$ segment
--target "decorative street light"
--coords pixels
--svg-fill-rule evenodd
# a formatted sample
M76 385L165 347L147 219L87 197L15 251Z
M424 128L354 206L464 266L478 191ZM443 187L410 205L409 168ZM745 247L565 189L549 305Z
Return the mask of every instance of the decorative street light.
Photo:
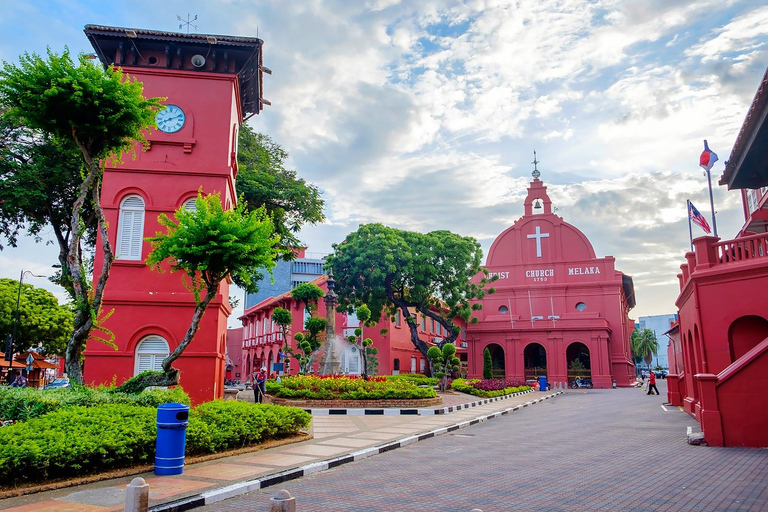
M7 338L5 354L5 360L12 361L13 357L13 345L16 340L17 330L20 319L20 300L24 276L28 275L31 277L36 277L43 278L47 276L43 275L38 275L28 271L22 270L20 274L19 283L19 288L17 296L17 301L15 313L15 317L12 336Z

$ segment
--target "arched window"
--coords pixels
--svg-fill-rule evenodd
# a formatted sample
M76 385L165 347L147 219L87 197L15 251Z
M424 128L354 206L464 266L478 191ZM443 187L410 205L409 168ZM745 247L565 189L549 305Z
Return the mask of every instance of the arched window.
M351 344L341 355L341 363L340 365L342 373L354 375L360 375L362 372L362 364L360 351L357 346Z
M196 210L196 197L192 197L184 202L183 205L184 209L188 211L192 211Z
M169 354L169 346L165 339L156 335L152 335L145 338L137 345L135 363L135 375L147 370L162 371L162 362Z
M137 195L132 195L127 197L121 202L118 225L117 246L116 259L127 260L142 260L142 251L144 220L144 210L145 204L143 199Z

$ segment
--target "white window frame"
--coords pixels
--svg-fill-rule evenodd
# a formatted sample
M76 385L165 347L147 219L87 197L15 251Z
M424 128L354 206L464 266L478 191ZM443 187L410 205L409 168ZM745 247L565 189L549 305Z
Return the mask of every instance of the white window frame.
M145 203L143 198L138 195L134 194L126 197L120 203L116 249L116 254L115 258L119 260L129 260L142 261L143 238L145 211Z
M134 376L144 371L149 370L162 371L162 362L170 353L169 345L165 339L157 335L151 335L142 339L137 345L134 354Z

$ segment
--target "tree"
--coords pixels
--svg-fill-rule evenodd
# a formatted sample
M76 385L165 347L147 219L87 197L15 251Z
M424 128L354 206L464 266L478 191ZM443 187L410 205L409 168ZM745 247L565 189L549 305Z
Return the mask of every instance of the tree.
M46 290L24 283L19 296L19 281L11 279L0 279L0 339L5 340L7 336L12 334L16 320L16 303L19 298L19 322L17 327L13 350L15 353L25 351L42 344L42 353L46 355L55 355L60 356L64 354L69 337L72 331L73 313L67 306L61 305L53 294Z
M257 268L273 269L278 254L275 246L277 239L272 223L264 209L245 212L243 205L231 210L223 210L219 194L210 194L204 197L199 191L194 210L189 211L182 207L175 212L176 221L164 214L160 215L159 222L166 229L165 233L158 232L155 236L147 239L154 248L146 260L155 270L162 271L161 264L170 262L171 271L183 271L188 281L187 285L194 294L196 304L190 325L181 343L162 363L164 375L151 374L142 382L142 386L168 386L179 384L179 371L171 366L193 340L208 305L216 295L222 280L237 276L248 286L254 286L251 276Z
M161 106L158 98L144 99L142 83L127 78L120 69L97 67L84 54L74 64L67 49L60 56L48 50L47 61L36 54L23 54L17 66L6 62L0 72L0 103L8 119L21 126L40 133L66 148L77 147L85 161L75 193L70 199L71 209L66 257L62 265L62 281L71 284L75 310L73 331L66 348L66 370L75 383L84 383L80 363L86 340L98 320L104 291L114 257L107 234L107 226L99 198L102 175L102 163L110 159L119 160L123 152L130 150L136 140L143 142L147 128L155 126L155 113ZM82 255L82 242L90 222L84 217L89 202L92 209L96 229L101 238L104 260L94 287L90 286Z
M492 359L489 348L485 347L483 355L484 359L483 366L483 379L493 379L493 366Z
M356 345L360 351L363 365L363 371L362 373L364 380L368 380L369 375L369 358L375 357L378 351L373 345L372 338L363 338L363 327L372 327L376 325L376 321L372 319L370 310L364 303L357 307L355 312L357 318L360 323L360 327L356 328L353 336L348 337L349 342ZM378 366L378 360L375 365Z
M631 346L634 357L641 358L645 361L646 365L650 367L653 357L657 354L659 345L654 332L650 329L644 329L634 328L631 338Z
M400 311L409 329L413 345L427 358L428 344L419 338L415 312L434 320L444 328L446 335L437 345L453 344L461 330L455 323L456 317L475 324L478 318L472 318L472 311L481 309L481 304L473 301L493 292L492 288L486 291L485 287L492 279L487 278L488 273L481 265L482 250L479 243L471 237L463 237L447 231L436 231L425 234L400 230L379 224L366 224L347 236L344 242L333 245L334 253L328 257L326 267L333 270L340 306L353 307L364 303L369 307L373 318L380 318L382 314L393 316Z
M294 339L297 345L296 349L287 348L288 353L298 361L300 366L299 370L301 374L307 374L310 370L314 362L315 357L322 345L322 336L326 327L326 320L322 318L309 317L305 322L305 332L295 334Z
M318 188L297 177L295 171L285 169L284 164L288 157L288 153L268 136L254 132L249 126L243 125L239 133L238 150L238 165L237 188L249 208L264 207L271 217L277 233L280 237L279 247L283 258L292 260L294 248L303 246L296 235L305 224L315 225L326 220L323 212L324 202Z
M307 313L311 316L320 298L322 298L325 294L321 288L312 283L301 283L291 291L291 296L293 299L304 303Z
M292 323L293 319L291 312L283 308L277 307L272 311L272 320L280 329L282 336L281 353L285 355L288 344L289 327ZM287 367L290 360L286 358L286 365L285 372L289 371Z
M455 346L451 343L442 345L442 349L436 346L430 347L428 351L427 355L434 369L434 376L440 379L440 390L445 391L447 387L447 377L451 371L458 371L460 362L459 358L455 356L456 350Z

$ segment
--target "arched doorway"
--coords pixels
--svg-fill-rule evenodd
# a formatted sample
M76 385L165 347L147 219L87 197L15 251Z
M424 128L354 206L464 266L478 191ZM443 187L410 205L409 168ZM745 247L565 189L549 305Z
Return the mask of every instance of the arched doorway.
M502 347L496 343L492 343L487 346L491 356L493 375L494 378L503 378L506 376L505 367L505 360L504 351Z
M568 368L568 383L571 383L578 378L584 378L591 379L591 362L589 349L586 345L580 342L574 342L567 347L566 356Z
M731 363L736 361L762 341L768 336L768 320L759 316L745 316L734 321L729 328L729 343L730 359Z
M545 348L540 343L531 343L525 347L524 354L525 380L534 380L541 376L547 376L547 361Z
M267 364L267 369L268 375L272 373L273 369L273 355L271 351L270 351L268 355Z

